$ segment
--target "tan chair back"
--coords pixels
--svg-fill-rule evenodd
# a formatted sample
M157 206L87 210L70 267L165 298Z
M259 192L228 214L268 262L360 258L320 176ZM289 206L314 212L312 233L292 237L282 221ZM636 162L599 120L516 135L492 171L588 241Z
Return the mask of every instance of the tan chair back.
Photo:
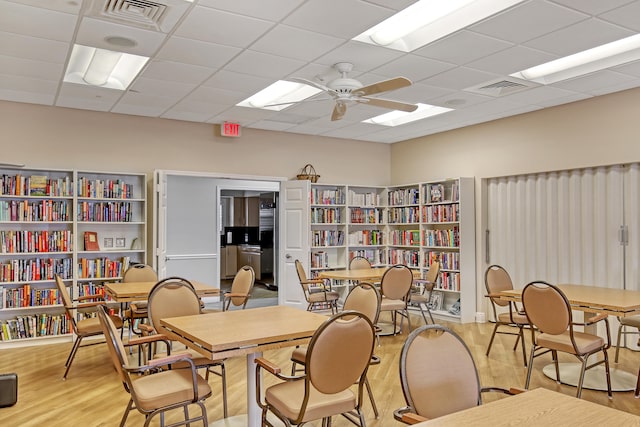
M70 319L73 330L76 331L77 329L76 322L75 309L73 309L73 301L66 286L60 276L56 274L55 277L55 282L63 303L65 311L69 319Z
M244 265L236 274L231 285L231 293L247 295L244 297L231 297L231 303L235 306L245 305L251 294L255 281L255 273L252 267Z
M127 269L123 275L123 282L157 282L158 278L157 274L150 265L143 264L134 264Z
M151 326L159 333L164 334L168 332L160 325L160 319L164 318L177 317L200 314L201 310L200 300L195 291L192 285L188 280L177 277L171 277L159 281L152 289L149 295L148 302L148 313Z
M373 353L375 335L373 323L364 314L353 311L344 311L333 316L318 328L311 340L307 350L305 367L306 377L305 381L310 381L317 390L326 394L334 394L346 390L359 380L361 388Z
M349 264L349 269L352 270L357 270L370 269L372 268L371 264L368 259L365 258L360 256L355 256L357 257L352 258Z
M440 261L433 261L430 265L427 273L425 279L427 283L425 285L425 289L428 291L432 291L437 282L438 276L440 272Z
M120 335L112 320L106 311L108 307L100 305L102 306L98 306L97 313L109 351L114 366L126 390L130 392L127 374L123 371L123 365L127 365L126 351L120 338Z
M343 308L344 312L350 310L359 312L365 315L373 324L377 323L380 311L381 296L376 287L370 283L366 282L360 282L359 284L354 286L346 297Z
M381 281L381 294L385 297L394 300L404 300L410 292L413 280L413 273L407 266L399 264L388 268L383 275Z
M477 370L469 349L459 336L444 326L430 324L414 330L407 339L402 349L400 359L400 374L402 387L405 399L412 412L430 419L476 406L480 404L480 384Z
M547 334L558 335L562 334L568 330L572 324L572 312L570 304L563 292L555 286L542 281L528 283L523 290L522 295L522 303L530 323L535 326L542 332Z
M509 274L504 268L498 265L490 265L485 272L485 287L488 294L495 294L500 292L514 289L512 281ZM491 303L501 306L508 306L509 301L496 298L490 297Z
M296 259L295 262L296 269L299 280L302 287L305 293L305 297L306 297L309 290L307 282L308 280L306 273L302 264L299 260Z

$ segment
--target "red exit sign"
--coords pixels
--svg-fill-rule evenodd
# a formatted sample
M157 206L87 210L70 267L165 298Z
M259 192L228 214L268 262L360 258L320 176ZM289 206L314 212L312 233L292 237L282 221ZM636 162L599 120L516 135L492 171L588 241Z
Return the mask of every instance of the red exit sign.
M240 124L236 123L228 122L224 122L221 126L221 134L222 136L233 137L239 137L240 135Z

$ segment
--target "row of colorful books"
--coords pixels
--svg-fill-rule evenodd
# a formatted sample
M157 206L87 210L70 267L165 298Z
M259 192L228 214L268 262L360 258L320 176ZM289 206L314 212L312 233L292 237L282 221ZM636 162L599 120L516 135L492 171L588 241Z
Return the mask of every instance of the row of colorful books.
M340 230L312 230L312 246L319 247L336 246L340 246L344 245L344 232Z
M345 204L345 197L344 192L341 188L335 189L325 189L311 188L310 199L310 204L334 205Z
M0 264L0 282L22 282L44 280L53 280L56 274L60 275L63 279L68 279L72 277L72 270L73 262L71 258L36 258L32 259L17 259L7 260Z
M31 338L46 336L62 335L71 333L71 327L68 317L64 314L50 315L52 314L35 314L33 315L18 316L14 319L3 320L0 324L0 337L2 341L6 341Z
M391 245L414 246L419 246L421 242L420 241L420 230L393 230L389 232L389 240Z
M349 234L349 245L365 245L369 246L382 245L384 244L384 232L380 230L358 230Z
M400 208L396 207L397 208L389 208L388 213L388 224L407 223L419 223L420 219L418 207L404 207Z
M357 193L353 190L349 190L349 196L350 204L357 206L380 206L382 202L382 198L380 194L375 192L361 193Z
M388 206L409 205L415 205L419 204L419 189L415 188L409 188L405 189L398 189L388 192Z
M72 234L71 230L41 230L0 230L0 252L5 254L18 253L35 253L58 252L68 252L72 250Z
M350 222L354 224L379 224L384 222L384 213L383 209L379 208L361 208L350 208Z
M0 286L0 309L10 308L29 307L51 306L52 305L61 304L58 289L50 289L34 288L29 284L25 284L20 287L12 288Z
M82 221L111 222L131 222L133 215L131 202L81 202L78 206L77 220Z
M0 201L0 221L17 221L42 222L69 221L70 215L70 203L65 200L41 200L37 201L21 200L12 200L8 201Z
M450 229L436 230L425 230L423 237L423 245L426 246L451 247L459 247L460 244L459 227L454 227Z
M104 257L93 259L81 258L78 263L78 278L114 278L122 276L125 270L129 267L130 257L126 256L114 260Z
M0 174L0 194L5 195L28 196L42 196L65 197L73 197L72 189L73 189L70 176L56 178L52 178L42 175L37 175L25 176L20 174L14 175Z
M129 199L133 198L133 192L134 188L132 184L128 184L121 180L109 180L91 179L84 177L80 177L78 180L78 197L97 198Z
M317 224L324 223L322 224L338 223L342 223L341 213L341 209L337 208L311 208L311 224Z
M423 221L429 223L451 222L455 222L459 221L459 203L454 204L432 205L428 206L424 206L422 211Z

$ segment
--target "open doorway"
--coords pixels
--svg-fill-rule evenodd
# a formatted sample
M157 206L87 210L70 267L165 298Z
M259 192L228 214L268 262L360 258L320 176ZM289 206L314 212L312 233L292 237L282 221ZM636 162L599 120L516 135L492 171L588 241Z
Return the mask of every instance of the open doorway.
M244 265L253 267L256 277L254 288L249 306L278 305L277 256L277 206L278 192L247 188L240 190L221 187L220 194L220 200L222 224L220 239L221 268L220 277L220 287L222 292L229 290L235 273Z

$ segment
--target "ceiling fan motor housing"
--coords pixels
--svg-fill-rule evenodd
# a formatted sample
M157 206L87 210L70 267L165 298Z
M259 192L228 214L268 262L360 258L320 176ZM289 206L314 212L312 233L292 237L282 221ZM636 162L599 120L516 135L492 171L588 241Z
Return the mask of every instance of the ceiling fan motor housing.
M338 94L343 95L351 95L352 91L362 88L363 84L357 80L349 78L338 78L331 81L327 86Z

